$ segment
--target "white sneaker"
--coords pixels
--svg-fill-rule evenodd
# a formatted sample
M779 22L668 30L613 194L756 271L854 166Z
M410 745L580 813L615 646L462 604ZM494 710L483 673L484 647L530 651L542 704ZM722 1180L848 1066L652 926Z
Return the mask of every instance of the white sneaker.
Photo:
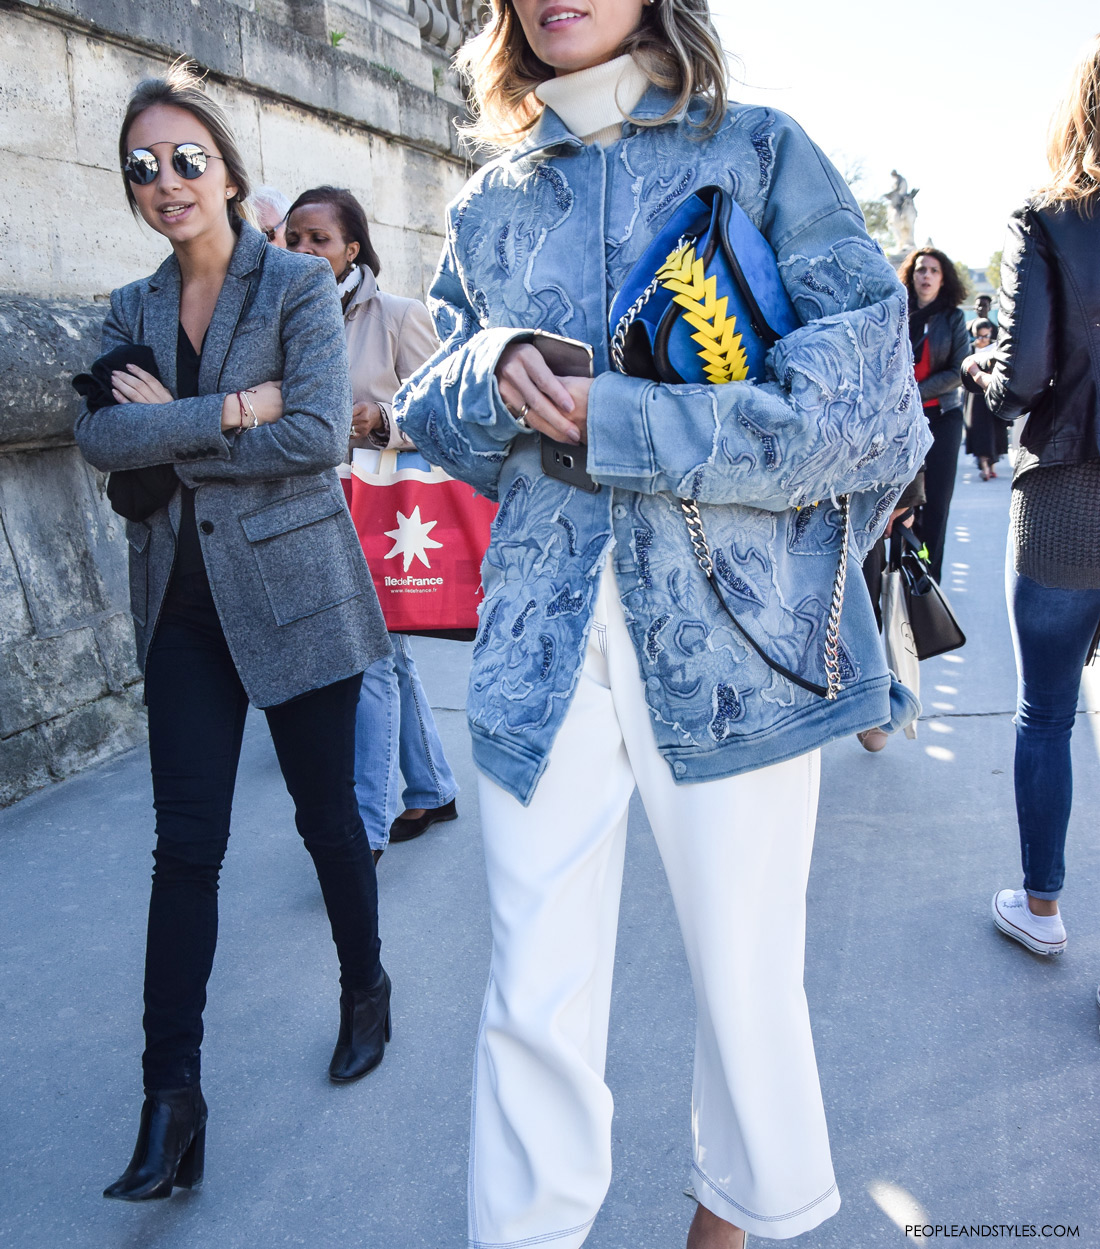
M1065 929L1060 914L1048 917L1038 916L1031 912L1027 902L1027 893L1023 890L1004 889L997 892L992 899L992 918L997 928L1035 953L1046 956L1060 955L1064 952L1067 942Z

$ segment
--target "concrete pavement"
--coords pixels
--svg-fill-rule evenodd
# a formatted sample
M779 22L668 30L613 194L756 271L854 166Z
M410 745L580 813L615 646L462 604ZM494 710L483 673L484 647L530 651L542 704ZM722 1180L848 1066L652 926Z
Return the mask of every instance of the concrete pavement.
M354 1087L333 1088L324 1076L336 1029L336 966L316 880L297 836L261 715L250 716L237 793L234 833L223 877L221 933L207 1016L203 1085L211 1110L204 1189L135 1208L99 1197L130 1156L140 1103L140 991L152 824L146 757L138 750L0 812L0 1088L0 1244L7 1249L344 1249L454 1249L465 1244L465 1170L470 1067L487 963L486 909L474 777L461 707L468 647L420 641L414 647L462 788L459 820L387 852L379 867L384 957L394 982L394 1038L381 1069ZM1064 909L1070 941L1065 957L1048 964L994 932L988 914L993 889L1019 883L1012 789L1014 673L1001 585L1009 479L983 483L962 463L952 516L948 590L970 640L962 651L923 664L925 714L916 743L896 738L876 757L848 739L825 750L818 838L810 889L807 985L843 1207L834 1219L793 1243L823 1249L903 1245L905 1223L1078 1224L1077 1245L1100 1246L1097 985L1100 974L1100 880L1098 715L1081 714L1074 740L1076 792ZM681 1249L693 1206L682 1194L689 1162L692 999L670 900L642 810L632 809L607 1076L616 1097L613 1188L587 1243L594 1249Z

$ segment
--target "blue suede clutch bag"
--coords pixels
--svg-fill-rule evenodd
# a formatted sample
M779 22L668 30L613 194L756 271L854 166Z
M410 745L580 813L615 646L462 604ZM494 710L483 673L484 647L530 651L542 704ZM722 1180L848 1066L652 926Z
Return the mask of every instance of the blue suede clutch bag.
M612 303L609 319L614 364L621 372L666 383L698 382L717 383L763 379L765 354L778 340L801 324L783 285L772 248L731 195L715 185L699 189L680 205L637 261Z

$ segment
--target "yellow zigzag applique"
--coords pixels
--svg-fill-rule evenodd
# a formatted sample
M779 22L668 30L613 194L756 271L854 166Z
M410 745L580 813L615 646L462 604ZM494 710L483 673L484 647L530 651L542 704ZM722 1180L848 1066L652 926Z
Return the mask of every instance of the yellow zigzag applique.
M703 363L706 380L714 384L742 380L748 375L748 364L741 337L736 331L736 316L726 314L728 297L717 298L717 277L705 278L703 261L695 258L694 246L690 244L670 254L656 275L662 286L673 293L675 303L685 309L684 318L696 332L691 338L701 346L698 354Z

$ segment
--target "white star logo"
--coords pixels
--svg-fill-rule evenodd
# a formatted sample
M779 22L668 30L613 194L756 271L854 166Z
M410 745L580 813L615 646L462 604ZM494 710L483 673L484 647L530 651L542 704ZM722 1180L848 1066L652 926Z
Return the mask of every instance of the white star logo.
M414 558L419 559L427 569L431 567L426 552L428 548L441 548L443 544L427 536L437 523L436 521L422 522L420 514L420 509L417 505L410 516L406 516L398 511L396 515L398 527L391 531L384 531L384 535L395 540L393 549L385 555L386 560L400 554L404 561L403 571L407 573Z

